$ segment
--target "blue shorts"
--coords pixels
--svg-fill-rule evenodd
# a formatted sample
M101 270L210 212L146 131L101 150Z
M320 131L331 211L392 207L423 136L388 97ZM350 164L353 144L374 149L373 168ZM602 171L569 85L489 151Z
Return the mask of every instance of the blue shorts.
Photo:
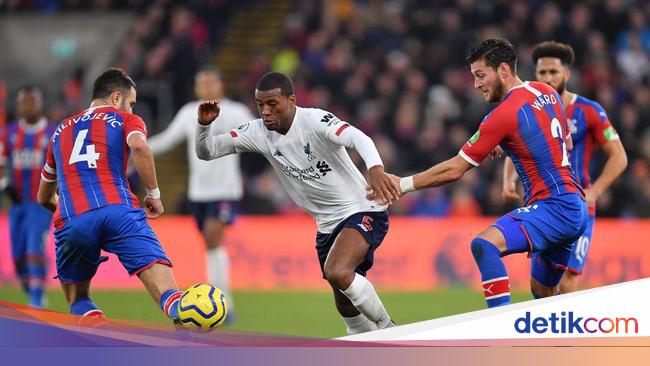
M172 266L153 231L147 222L143 209L134 208L118 204L101 207L84 213L72 219L54 233L56 241L56 262L58 278L63 282L76 283L90 280L95 274L100 263L105 261L109 258L100 256L101 250L117 255L120 261L131 276L147 268L154 263L160 263Z
M521 252L530 252L532 260L531 275L535 280L548 287L556 287L568 265L574 241L578 239L583 232L587 224L588 214L586 203L582 197L574 192L560 195L535 201L531 205L514 210L498 219L493 225L502 232L506 240L507 249L502 255Z
M227 225L233 224L238 212L238 206L237 201L211 201L209 202L191 202L191 210L199 230L203 231L205 220L209 218L216 219Z
M374 258L374 253L381 243L387 233L389 224L387 211L380 212L362 212L354 214L350 216L337 225L331 233L325 233L317 232L316 241L316 248L321 270L324 279L324 265L331 248L339 234L344 228L351 228L356 230L365 238L369 245L369 249L364 260L354 271L364 277L368 270L372 267Z
M595 221L595 216L589 216L587 225L582 235L574 244L573 250L567 266L567 271L577 274L581 274L586 261L592 238Z
M13 260L19 262L26 260L27 257L43 259L45 254L45 246L52 219L52 213L35 202L13 203L9 209L9 226Z

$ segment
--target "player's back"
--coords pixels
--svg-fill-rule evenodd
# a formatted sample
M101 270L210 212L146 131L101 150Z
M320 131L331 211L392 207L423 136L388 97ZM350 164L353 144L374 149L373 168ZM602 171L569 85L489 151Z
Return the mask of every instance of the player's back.
M7 127L3 139L2 160L6 161L11 184L21 202L36 202L36 195L40 178L40 173L45 157L45 152L47 148L48 139L53 135L54 127L45 118L41 118L35 125L29 125L22 120Z
M552 87L540 82L527 82L512 89L504 99L495 112L509 122L503 127L508 129L505 139L501 145L512 159L515 165L525 191L525 200L527 204L536 200L572 192L582 193L581 188L570 165L565 140L569 132L566 120L564 107L558 94Z
M129 152L126 142L129 136L134 133L141 133L146 136L146 129L143 122L138 116L107 106L101 106L88 109L63 121L57 128L52 138L43 175L44 179L56 179L59 186L59 204L55 217L55 225L58 229L67 221L87 211L112 204L121 204L131 207L138 207L138 200L131 191L126 175L126 168Z

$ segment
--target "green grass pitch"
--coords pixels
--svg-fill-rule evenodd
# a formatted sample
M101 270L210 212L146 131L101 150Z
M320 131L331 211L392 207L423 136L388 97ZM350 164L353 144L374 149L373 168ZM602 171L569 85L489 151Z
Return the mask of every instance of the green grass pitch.
M225 329L251 332L327 338L345 336L345 327L334 307L332 294L328 292L270 291L239 291L234 293L235 299L236 321ZM475 290L464 288L450 288L426 292L394 292L380 291L379 294L391 316L399 325L477 310L486 308L482 294ZM115 291L97 290L92 292L93 301L111 318L156 322L168 322L158 307L145 291ZM26 297L21 290L13 287L0 287L0 301L26 304ZM49 309L68 312L62 292L58 290L50 290L48 294ZM523 292L515 292L512 297L515 302L529 300L532 296Z

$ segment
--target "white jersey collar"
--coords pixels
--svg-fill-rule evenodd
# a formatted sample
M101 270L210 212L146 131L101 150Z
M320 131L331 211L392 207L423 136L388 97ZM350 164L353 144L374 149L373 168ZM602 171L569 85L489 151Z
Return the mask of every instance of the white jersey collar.
M21 128L27 132L28 132L32 133L40 130L46 127L48 123L46 118L45 117L41 117L37 123L32 125L28 124L25 120L21 118L18 123L20 128Z

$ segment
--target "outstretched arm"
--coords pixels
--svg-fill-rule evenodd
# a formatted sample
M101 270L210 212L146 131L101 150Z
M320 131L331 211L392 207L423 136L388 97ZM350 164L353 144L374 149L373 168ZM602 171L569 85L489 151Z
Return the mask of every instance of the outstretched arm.
M217 101L212 100L201 103L198 110L198 125L196 129L196 133L195 150L198 157L203 160L213 160L225 155L236 153L235 145L231 136L227 134L223 134L218 136L212 136L210 133L211 124L219 115L220 109Z
M441 186L461 179L464 174L474 166L459 155L455 155L457 156L436 165L427 170L412 176L401 178L400 183L401 192L405 193L420 189Z

